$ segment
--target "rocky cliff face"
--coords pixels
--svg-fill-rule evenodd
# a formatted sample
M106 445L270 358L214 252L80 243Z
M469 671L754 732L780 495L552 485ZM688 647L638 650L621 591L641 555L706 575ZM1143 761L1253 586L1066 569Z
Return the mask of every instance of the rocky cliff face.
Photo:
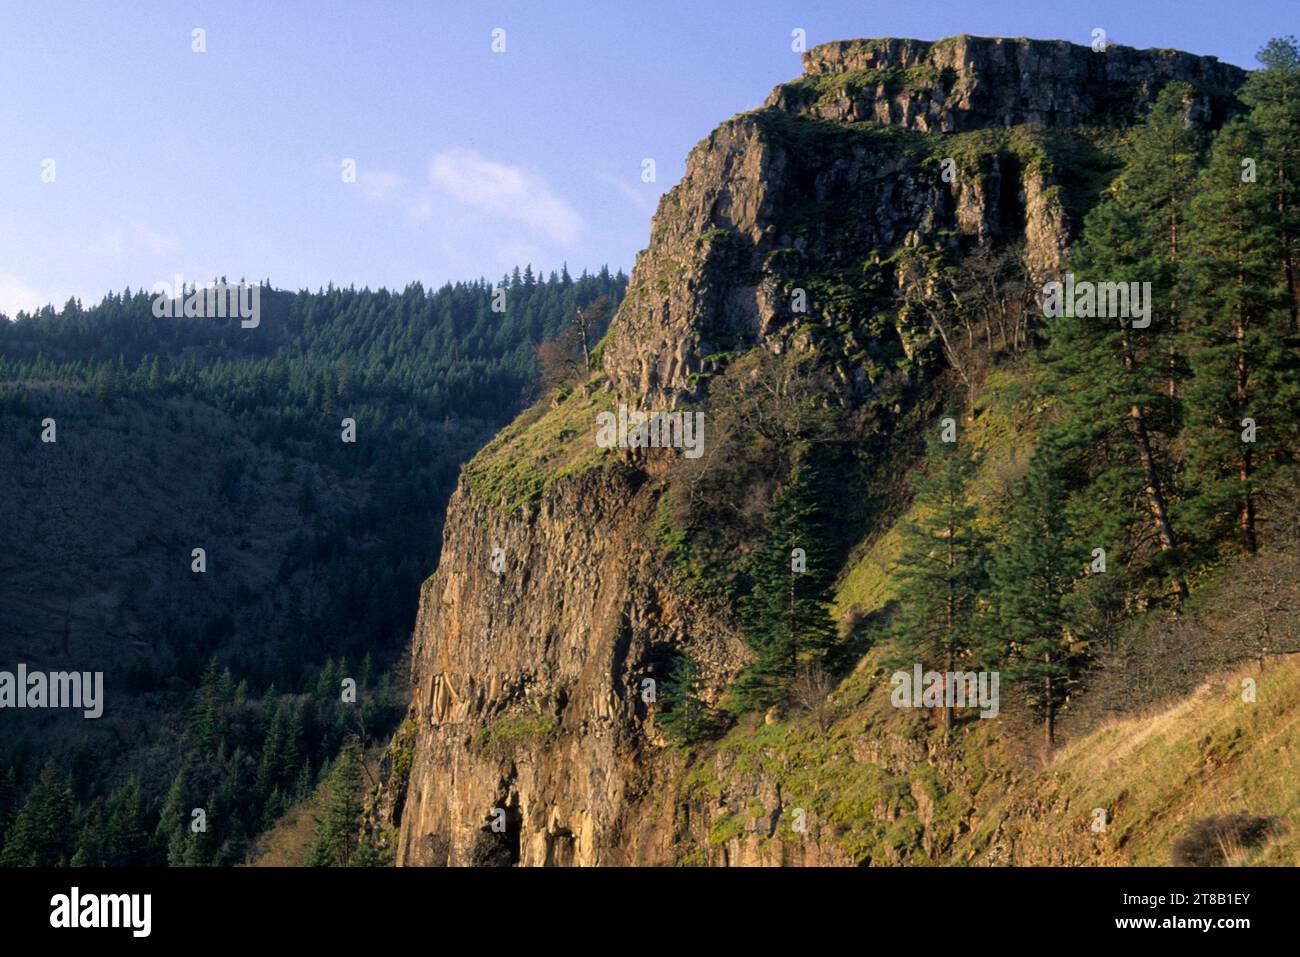
M683 597L657 561L652 531L659 497L673 480L672 453L590 456L596 407L618 400L653 409L704 402L708 374L729 356L752 348L817 350L807 324L842 331L843 343L828 352L847 402L869 402L881 372L872 367L885 339L899 340L909 358L915 347L904 324L867 327L861 312L890 295L904 277L884 267L871 273L882 288L862 292L864 265L886 261L895 249L945 242L963 251L1014 247L1032 276L1055 269L1075 227L1113 166L1105 142L1172 79L1189 83L1189 122L1216 122L1244 74L1232 67L1185 54L1113 48L1102 53L1064 43L960 37L944 41L878 40L828 44L805 54L805 76L774 91L763 109L726 121L691 152L683 180L661 200L624 303L602 348L602 376L555 408L533 410L468 468L450 507L439 570L424 586L412 655L414 748L400 825L399 864L836 864L855 859L815 820L797 846L769 840L790 811L779 782L723 752L693 770L657 737L644 683L668 650L689 641L719 688L745 662L746 648L723 611ZM745 807L753 825L730 832L718 822ZM854 745L865 757L898 749L874 738ZM713 782L704 801L686 782L691 773ZM794 305L801 290L813 305L804 313Z
M790 320L786 290L818 274L856 263L879 251L948 233L982 244L1023 236L1027 263L1037 275L1054 269L1070 233L1059 162L1023 156L1014 147L975 137L882 135L907 131L959 134L1022 127L1031 143L1061 143L1072 133L1121 127L1140 114L1164 85L1174 79L1190 85L1189 123L1218 124L1230 106L1230 94L1245 78L1242 70L1215 60L1172 51L1140 51L1118 46L1101 52L1063 42L958 37L934 43L902 39L840 42L819 46L805 54L805 77L775 89L762 110L728 120L691 152L683 180L663 198L653 222L650 247L638 257L630 294L604 352L604 369L620 394L640 393L648 402L669 402L694 392L692 380L713 353L769 339ZM976 145L979 161L944 179L942 161L963 145Z
M842 41L818 46L804 55L805 78L774 90L766 105L838 122L869 122L933 132L955 132L1021 125L1042 129L1131 122L1146 109L1164 84L1176 80L1192 84L1197 95L1190 107L1203 119L1221 118L1229 96L1244 79L1242 70L1209 57L1200 57L1177 51L1142 51L1118 45L1100 51L1062 41L960 36L934 42L900 39Z
M654 643L680 641L699 615L656 586L643 536L654 506L634 475L597 473L555 487L535 508L507 515L489 502L477 501L465 484L458 490L444 545L449 551L423 592L414 648L415 693L411 712L421 729L409 782L399 856L407 864L616 864L668 858L667 834L637 824L641 805L656 801L643 730L647 707L637 692ZM507 824L504 832L491 829L493 815Z

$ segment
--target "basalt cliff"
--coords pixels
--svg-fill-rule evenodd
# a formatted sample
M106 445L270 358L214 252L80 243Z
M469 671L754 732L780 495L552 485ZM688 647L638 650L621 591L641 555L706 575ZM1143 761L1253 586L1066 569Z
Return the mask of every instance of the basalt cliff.
M466 466L450 505L438 570L423 586L411 657L412 698L407 722L390 748L387 810L402 865L884 864L914 862L1077 863L1143 860L1137 841L1090 830L1096 764L1108 748L1082 724L1068 759L1044 766L1020 760L1005 731L977 721L962 729L957 748L939 749L923 717L891 715L882 671L867 652L825 691L826 707L797 715L775 710L741 719L724 739L696 749L673 748L656 726L656 693L673 650L688 647L703 671L704 697L719 702L750 655L727 597L689 586L665 552L667 501L692 501L685 485L713 488L729 467L715 398L738 383L762 381L761 356L801 359L817 369L823 399L856 423L865 493L846 492L837 589L847 596L835 609L851 619L883 600L888 531L907 505L898 480L915 448L915 427L954 393L971 394L994 458L1013 463L1032 441L991 370L963 383L908 296L927 248L953 249L975 271L994 257L1029 290L1052 274L1115 170L1125 133L1167 83L1184 83L1187 123L1214 128L1233 112L1244 71L1211 58L1164 50L1093 49L1064 42L962 36L934 42L890 38L829 43L803 54L804 75L775 89L760 108L723 122L691 151L682 181L662 197L620 311L596 352L593 375L525 412ZM623 404L636 410L704 410L704 464L689 466L678 449L598 448L595 415ZM1200 761L1224 730L1209 705L1186 745ZM700 538L725 537L732 522L714 508ZM1294 669L1281 668L1268 681L1295 682ZM1197 675L1181 693L1208 695ZM762 498L762 480L737 492Z

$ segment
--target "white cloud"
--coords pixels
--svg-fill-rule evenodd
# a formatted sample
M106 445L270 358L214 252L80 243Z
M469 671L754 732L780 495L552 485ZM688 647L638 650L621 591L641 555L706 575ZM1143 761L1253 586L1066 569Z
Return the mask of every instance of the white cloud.
M540 231L555 242L568 246L576 241L585 225L579 213L563 200L556 196L542 178L521 168L490 160L469 149L455 148L437 154L430 163L429 178L431 184L460 202L498 217L521 222Z
M426 222L432 218L434 213L434 203L432 198L426 190L421 190L407 203L407 211L410 218L416 222Z

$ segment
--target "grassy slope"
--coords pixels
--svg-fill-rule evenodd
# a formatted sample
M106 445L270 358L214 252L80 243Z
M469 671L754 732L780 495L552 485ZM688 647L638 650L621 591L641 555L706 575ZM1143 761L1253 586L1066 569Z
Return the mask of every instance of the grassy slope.
M920 714L890 708L888 680L871 656L836 692L833 724L823 732L807 717L736 728L690 772L689 785L699 798L722 799L728 810L713 817L712 844L762 829L763 807L733 800L740 782L753 775L780 782L787 807L802 807L835 835L835 842L855 860L875 864L953 864L1162 865L1171 863L1171 845L1197 819L1237 811L1278 819L1283 831L1266 845L1246 852L1241 863L1295 866L1300 858L1300 655L1272 660L1261 678L1254 666L1214 675L1194 695L1146 713L1118 718L1062 748L1045 762L999 722L969 721L959 727L953 747L944 751ZM1241 701L1241 677L1258 679L1257 702ZM1106 832L1092 832L1095 808L1106 810ZM780 830L771 840L796 840ZM727 751L727 761L713 761L719 751Z
M1003 483L1019 474L1031 455L1036 438L1041 410L1033 406L1030 371L1022 365L992 369L987 375L975 404L975 416L961 425L966 437L983 456L973 485L976 497L989 502L1000 493ZM837 585L833 608L837 621L852 605L867 613L882 609L895 595L889 572L897 558L901 542L898 530L900 522L861 544L855 551ZM902 516L905 521L917 518L914 509Z
M476 496L509 512L535 502L550 485L565 477L583 472L614 460L613 451L599 448L595 443L596 417L601 411L615 411L615 401L608 395L599 391L600 377L594 376L557 402L547 399L539 401L519 416L476 455L466 467L466 482Z
M1255 665L1213 676L1191 696L1150 713L1117 719L1061 749L1043 770L985 812L983 826L955 848L955 862L980 859L998 826L1017 846L1017 856L1046 861L1052 844L1065 841L1100 864L1162 865L1170 863L1170 847L1193 820L1238 811L1277 818L1285 830L1262 847L1245 850L1240 864L1300 865L1300 654L1271 661L1262 674ZM1092 834L1093 808L1105 808L1109 821L1105 834ZM1257 680L1256 702L1242 701L1242 678ZM1037 809L1061 809L1047 816Z
M977 863L1056 864L1169 864L1171 843L1196 819L1233 811L1277 817L1286 832L1245 856L1245 863L1295 864L1300 847L1300 658L1292 654L1259 676L1257 704L1242 703L1239 680L1253 670L1227 671L1208 680L1193 695L1111 721L1060 748L1047 761L1027 740L1038 740L1021 715L1004 705L1004 720L960 723L953 747L944 749L922 713L891 708L885 647L868 653L831 697L828 726L820 728L810 714L794 714L773 724L743 723L693 762L686 784L698 796L724 805L712 819L711 844L762 830L764 808L749 797L754 779L780 783L787 807L804 807L835 835L835 842L855 860L877 864ZM1006 368L991 371L964 431L985 454L973 488L988 517L1002 491L1023 469L1032 451L1043 409L1035 405L1024 369ZM859 545L838 585L834 610L878 611L894 596L890 572L899 543L897 524ZM1109 823L1105 834L1092 833L1093 808L1105 808ZM769 840L793 839L780 831Z

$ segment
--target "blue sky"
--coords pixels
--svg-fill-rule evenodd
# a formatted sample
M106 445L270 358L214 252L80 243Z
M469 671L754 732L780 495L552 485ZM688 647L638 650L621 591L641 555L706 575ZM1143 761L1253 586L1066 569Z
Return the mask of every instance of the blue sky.
M1187 49L1248 67L1269 36L1297 31L1295 0L1143 2L764 2L662 2L346 3L247 2L17 3L0 0L0 313L77 296L90 303L110 289L147 287L180 274L188 281L269 277L276 287L314 289L328 283L394 287L498 275L515 265L628 268L647 239L655 200L680 177L686 152L724 118L760 104L772 87L800 72L790 31L805 29L809 44L861 36L1012 35L1090 42L1092 28L1103 27L1114 43ZM656 160L656 182L641 181L645 158ZM206 53L192 52L194 28L205 30ZM492 31L505 30L505 53L492 52ZM346 159L356 162L356 183L342 181Z

